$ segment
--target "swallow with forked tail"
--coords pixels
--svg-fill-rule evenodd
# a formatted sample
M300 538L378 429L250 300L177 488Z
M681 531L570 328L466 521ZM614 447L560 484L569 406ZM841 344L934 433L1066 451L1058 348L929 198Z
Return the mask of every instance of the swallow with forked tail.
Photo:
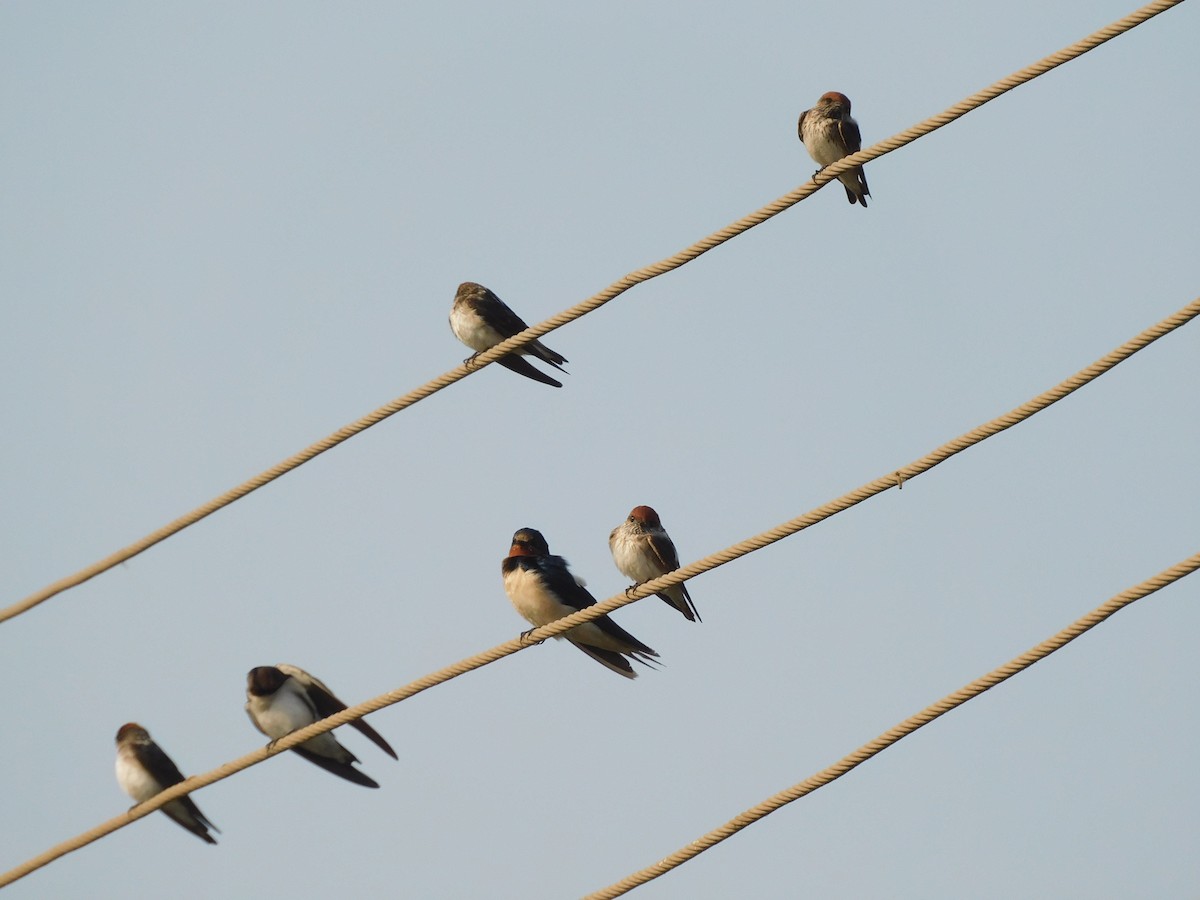
M850 116L851 102L847 96L838 92L827 92L821 96L815 107L802 113L798 122L799 137L809 154L823 169L840 159L858 152L861 148L861 137L858 123ZM851 205L858 203L867 208L866 198L870 195L863 167L857 166L839 176Z
M509 555L501 562L505 590L517 611L536 628L596 604L596 600L570 571L565 559L550 554L548 545L541 533L531 528L522 528L514 534ZM631 679L636 677L630 659L646 665L652 664L658 653L624 630L606 615L574 628L557 637L564 638L609 669Z
M135 723L125 723L117 733L116 777L121 788L139 805L164 790L183 781L184 777L175 764L142 727ZM220 833L219 829L206 818L188 794L168 802L160 810L177 823L209 844L218 843L209 833L209 829Z
M458 339L475 352L466 362L468 363L482 352L527 329L528 325L491 290L474 282L464 282L458 287L449 320L453 332ZM497 360L500 365L536 381L556 387L563 387L560 382L531 365L521 356L533 356L566 373L561 364L569 361L537 340L533 340L514 352Z
M634 508L624 522L610 532L609 545L613 559L620 572L635 582L634 587L680 568L675 546L662 525L659 516L653 508L642 505ZM684 582L657 593L658 597L681 613L690 621L701 621Z
M248 674L246 711L255 727L274 742L290 733L343 710L347 707L318 679L296 666L281 664L254 668ZM326 732L290 749L302 757L334 774L365 787L378 788L379 784L352 765L360 761L335 738L332 732ZM360 719L348 723L367 737L394 759L399 758L391 746L368 724Z

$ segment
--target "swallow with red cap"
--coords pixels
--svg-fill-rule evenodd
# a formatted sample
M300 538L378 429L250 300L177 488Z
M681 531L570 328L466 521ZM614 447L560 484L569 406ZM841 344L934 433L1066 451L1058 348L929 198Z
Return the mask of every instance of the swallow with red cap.
M122 725L116 735L117 754L116 761L116 778L122 789L138 804L145 802L164 790L183 781L184 777L176 765L149 735L148 731L135 722ZM166 803L160 810L171 819L209 844L218 843L209 833L209 829L220 833L218 828L207 819L188 794Z
M663 527L659 515L652 507L641 505L633 508L626 520L610 532L609 545L614 562L621 573L634 581L633 588L679 568L679 561L675 546ZM701 621L684 582L657 593L658 597L677 610L689 621Z
M802 113L798 122L799 137L809 154L823 168L861 149L861 137L858 123L850 116L851 102L843 93L827 92L821 96L815 107ZM851 205L858 203L867 208L866 198L870 195L863 167L857 166L839 176Z
M464 362L469 364L480 353L527 329L528 325L491 290L475 282L464 282L458 286L449 319L452 331L459 340L476 352ZM562 355L552 350L537 340L533 340L514 352L497 360L498 364L536 381L555 387L562 387L562 383L534 367L522 357L533 356L566 373L561 364L568 362Z
M531 528L522 528L514 534L509 555L501 562L505 590L516 610L535 627L542 626L594 605L597 601L571 572L565 559L550 554L547 542L541 533ZM606 615L574 628L557 637L564 638L601 664L628 679L638 677L629 660L651 666L658 653L620 627Z
M247 678L247 699L245 709L255 727L274 742L288 734L347 708L323 682L296 666L281 663L276 666L260 666L249 671ZM303 758L351 782L370 788L378 788L379 784L352 765L360 761L334 737L333 732L325 732L291 749ZM394 759L399 758L391 746L365 721L358 719L348 723Z

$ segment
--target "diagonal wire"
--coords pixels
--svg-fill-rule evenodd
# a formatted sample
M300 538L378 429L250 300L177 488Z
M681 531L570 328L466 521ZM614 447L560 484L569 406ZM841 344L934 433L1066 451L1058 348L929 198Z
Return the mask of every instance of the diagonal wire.
M491 363L535 339L597 309L634 286L678 268L795 205L849 169L886 154L936 130L1009 91L1085 53L1178 4L1184 0L1157 0L1067 47L992 84L933 117L825 168L808 182L771 203L665 259L632 272L590 298L530 328L479 355L470 365L461 365L364 416L270 468L112 554L0 610L0 624L124 562L380 422L471 374L475 369Z
M191 777L126 812L48 850L0 876L0 888L162 807L169 801L226 778L309 739L525 649L542 641L790 536L882 492L925 473L947 459L1027 419L1095 379L1165 335L1200 316L1200 297L1186 306L1047 391L1008 412L944 444L915 461L785 523L628 591L434 672L404 686L337 713L203 775Z
M1146 580L1116 595L1089 613L1026 652L923 709L816 774L768 798L651 866L644 868L605 888L586 895L585 900L611 900L672 870L786 805L811 793L835 780L934 720L1032 666L1129 605L1200 569L1200 552Z

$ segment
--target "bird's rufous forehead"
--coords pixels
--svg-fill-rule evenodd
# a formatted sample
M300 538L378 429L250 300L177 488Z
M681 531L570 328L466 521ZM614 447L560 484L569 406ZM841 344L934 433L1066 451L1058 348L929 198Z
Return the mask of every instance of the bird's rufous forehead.
M837 103L843 105L849 110L851 103L847 96L839 92L831 91L822 95L818 102L832 104Z
M634 508L630 514L630 518L641 523L651 525L657 525L661 523L658 515L654 509L648 506L641 505Z

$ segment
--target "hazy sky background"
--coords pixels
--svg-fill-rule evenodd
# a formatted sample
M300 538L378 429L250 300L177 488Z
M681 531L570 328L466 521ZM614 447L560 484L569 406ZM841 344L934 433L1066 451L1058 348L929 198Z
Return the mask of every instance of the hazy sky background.
M815 169L795 137L796 116L829 89L848 94L869 145L1131 11L1131 0L792 3L66 3L43 0L0 4L0 252L4 605L110 553L463 360L446 320L459 281L481 281L535 323L791 190ZM3 870L127 808L113 775L114 732L140 721L187 774L203 772L263 744L242 711L246 670L284 660L307 668L353 704L512 637L526 626L504 596L498 566L517 527L538 527L601 599L626 586L610 560L606 535L637 503L656 506L687 563L826 502L1034 396L1197 295L1198 8L1182 6L869 167L871 208L851 207L836 184L746 235L544 339L571 361L561 391L490 366L120 567L0 627ZM664 856L1200 548L1200 325L1191 324L1052 409L892 492L689 584L704 623L691 624L653 597L614 617L661 653L665 668L626 682L562 642L549 642L372 716L400 764L348 729L343 739L383 789L359 789L288 753L193 796L223 832L210 848L157 813L14 884L12 898L357 896L565 898L599 888ZM1199 883L1196 661L1200 579L1191 578L1138 604L1050 659L636 894L650 898L1189 896Z

